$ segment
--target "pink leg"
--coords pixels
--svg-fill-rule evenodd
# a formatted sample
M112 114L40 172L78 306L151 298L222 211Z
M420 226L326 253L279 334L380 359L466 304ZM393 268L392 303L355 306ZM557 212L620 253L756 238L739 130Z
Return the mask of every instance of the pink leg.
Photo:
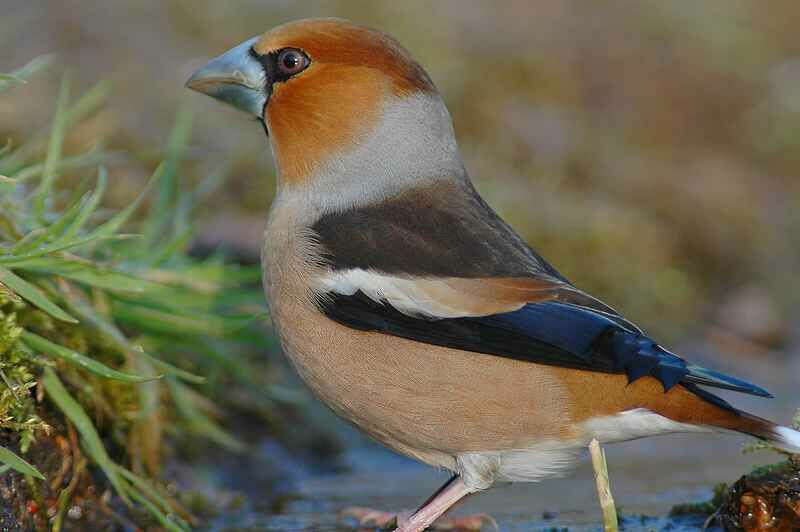
M476 491L467 487L459 476L454 476L414 513L409 519L398 527L394 532L422 532L432 524L443 514L463 498Z

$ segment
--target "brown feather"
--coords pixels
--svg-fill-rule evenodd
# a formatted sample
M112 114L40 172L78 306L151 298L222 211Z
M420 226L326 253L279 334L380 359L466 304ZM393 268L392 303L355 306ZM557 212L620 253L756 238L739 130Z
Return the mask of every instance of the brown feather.
M517 309L526 303L545 301L556 299L562 284L543 279L527 278L490 278L474 279L448 278L444 280L453 293L459 293L462 298L487 303L494 302L498 309L494 312L476 313L469 313L476 316L487 315L502 312L509 312Z
M286 47L300 48L310 57L313 63L333 64L377 70L392 80L392 89L397 94L406 94L417 91L434 92L435 88L431 80L422 68L396 39L382 32L354 24L346 20L333 18L307 19L289 23L275 28L264 34L254 47L257 53L264 54Z
M288 185L300 184L333 155L354 147L358 140L374 130L381 106L380 102L387 90L388 80L377 71L361 67L320 64L312 66L298 78L275 86L266 110L273 149L282 182Z
M440 317L451 316L483 316L517 310L527 303L554 299L557 295L558 287L541 280L531 279L529 284L526 279L473 279L451 278L411 279L394 278L391 284L400 295L387 294L388 302L403 312L404 303L411 303L420 310L425 309L432 315Z
M266 111L273 147L282 181L288 185L300 183L332 155L354 147L358 141L374 129L385 98L419 91L434 92L435 88L425 72L397 41L385 34L338 19L308 19L283 25L265 33L253 48L258 54L266 54L288 47L302 49L312 61L306 70L284 82L275 84Z
M761 437L765 434L766 428L773 425L769 422L742 412L722 408L704 399L679 385L666 392L656 378L648 376L629 384L626 375L601 373L557 368L557 374L560 381L567 390L571 418L577 423L596 417L608 416L639 408L644 408L677 422L726 429L745 433Z

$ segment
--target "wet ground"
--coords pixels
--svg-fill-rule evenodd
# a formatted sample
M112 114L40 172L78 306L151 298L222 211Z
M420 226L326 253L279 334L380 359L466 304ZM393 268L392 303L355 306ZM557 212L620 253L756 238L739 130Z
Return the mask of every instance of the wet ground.
M326 472L278 458L285 468L284 478L293 477L282 484L283 498L280 504L272 503L269 509L253 510L259 505L251 500L249 510L222 517L215 523L214 530L319 531L345 531L354 529L338 519L338 512L343 508L355 505L391 510L413 509L447 479L448 475L394 454L370 442L342 424L337 424L348 450L342 459L347 472ZM666 517L671 507L679 503L703 501L711 497L713 485L720 482L733 482L755 465L775 462L779 457L771 453L742 454L741 448L751 440L743 436L722 434L695 434L666 436L606 446L612 488L626 531L651 530L689 531L702 528L702 519L676 520ZM568 476L535 484L521 484L499 487L472 497L455 510L456 514L487 513L493 516L503 532L550 530L599 531L600 512L596 497L592 470L587 456ZM795 357L784 359L786 363L729 360L728 365L716 363L716 367L766 385L778 398L773 400L725 395L739 406L761 415L787 423L800 401L797 385L800 369ZM275 452L266 446L264 453Z

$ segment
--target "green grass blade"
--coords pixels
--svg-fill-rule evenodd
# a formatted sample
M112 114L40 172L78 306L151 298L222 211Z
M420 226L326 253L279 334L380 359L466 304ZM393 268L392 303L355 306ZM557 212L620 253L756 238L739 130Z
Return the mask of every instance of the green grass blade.
M64 311L54 303L47 298L38 288L19 277L11 271L0 266L0 282L19 296L35 306L58 320L70 323L77 323L77 320Z
M0 295L1 295L14 302L19 304L23 303L23 299L19 297L16 293L12 291L1 282L0 283Z
M100 334L122 351L131 353L143 357L157 369L167 375L171 375L186 381L196 383L204 383L207 379L176 367L164 361L150 355L142 349L133 345L117 327L114 323L100 315L85 299L74 293L66 293L65 298L69 309L81 318L82 322L91 324Z
M45 478L36 468L20 457L5 447L0 447L0 462L21 473L41 480L45 480Z
M178 411L188 423L190 429L197 434L203 436L228 449L235 452L242 452L247 448L244 444L224 430L213 420L197 408L192 396L194 392L189 388L169 377L166 381Z
M135 490L129 490L130 496L147 508L160 524L170 531L175 532L183 532L190 529L188 526L184 527L181 526L171 519L157 508L152 502Z
M61 172L79 169L106 163L113 159L116 153L101 150L94 148L84 153L63 158L58 162L55 168L55 172ZM41 175L45 168L45 163L36 163L21 169L14 174L14 179L20 182L29 180Z
M85 92L83 96L69 109L66 119L66 125L70 126L81 121L93 112L105 101L111 90L111 83L108 81L100 81Z
M133 202L106 222L100 226L91 233L93 236L104 237L115 234L131 217L139 207L151 189L160 179L164 171L164 164L162 163L155 170L142 191Z
M9 74L3 75L5 77L0 79L0 93L21 82L23 83L37 72L48 66L52 61L54 56L50 54L46 54L35 58L20 68L15 70Z
M198 208L199 204L211 197L215 193L224 185L231 172L232 168L232 164L227 164L216 171L209 174L204 178L198 184L189 194L190 200L189 205L193 212Z
M222 317L208 314L194 313L190 315L181 315L126 302L114 301L113 307L113 313L120 323L129 323L143 330L158 334L167 335L209 336L224 337L228 329L225 321Z
M121 293L143 293L151 291L156 292L163 288L159 284L133 275L118 271L110 267L105 267L92 262L75 259L56 257L34 258L15 265L16 268L40 274L48 274L61 276L86 285ZM99 239L91 239L95 241Z
M134 488L147 498L165 514L166 522L161 521L172 530L184 531L189 529L188 523L171 513L173 511L165 501L163 496L146 480L123 467L117 465L119 473L129 481Z
M13 146L13 141L12 143L11 139L7 139L5 146L3 146L0 150L0 157L4 157L8 155L10 153Z
M118 472L130 482L132 486L136 488L149 498L164 512L169 512L172 510L165 501L163 496L152 486L147 481L131 472L127 468L117 465Z
M190 382L196 384L202 384L207 381L206 377L201 376L182 369L167 362L151 355L144 351L139 352L152 363L154 367L165 374L187 382Z
M58 242L66 242L73 238L83 227L89 219L96 211L105 192L107 181L107 171L104 167L100 167L98 171L97 185L74 220L64 232Z
M143 249L147 251L158 247L153 245L164 236L173 236L171 225L174 218L179 195L179 165L188 144L191 132L192 115L188 105L184 105L179 108L173 128L170 135L166 152L163 175L160 181L156 200L147 218L144 234Z
M10 182L9 181L0 179L0 196L5 195L16 190L17 186L16 183Z
M45 229L46 228L37 227L32 230L16 243L11 249L9 255L15 255L24 254L35 248L47 238L49 228ZM1 258L7 255L0 255Z
M68 109L63 120L63 128L65 129L82 120L98 108L110 92L111 84L105 81L96 84L90 89ZM47 131L43 130L40 134L34 136L3 161L0 172L12 176L22 166L36 155L43 144L47 139ZM55 122L52 127L55 128Z
M149 500L139 492L132 489L128 492L132 498L145 507L165 529L174 532L183 532L190 529L187 527L182 527L175 522L162 512Z
M94 325L99 332L121 350L133 353L137 356L141 356L149 362L159 371L165 375L169 375L184 381L199 384L205 383L207 379L201 376L180 368L150 354L140 347L132 344L113 323L104 319L89 305L84 302L74 301L75 306L70 306L71 310L84 320Z
M77 217L88 196L88 193L86 197L82 197L72 203L67 209L55 222L44 228L37 228L32 231L17 243L11 250L11 254L19 256L26 255L44 243L55 238L62 233L67 226ZM0 256L0 261L4 260L15 259L12 257L4 256Z
M186 230L171 241L162 244L159 251L151 260L153 265L160 265L166 262L174 256L180 253L185 254L192 239L194 234L194 228L188 226Z
M103 316L79 291L67 288L64 295L65 303L71 311L81 318L82 322L87 323L119 349L122 351L135 351L135 349L128 339L118 328L113 322Z
M52 368L46 366L42 382L48 396L56 405L72 422L82 437L88 454L103 471L118 494L127 504L131 503L128 493L129 487L126 481L118 475L116 466L109 456L92 421L78 402L68 392Z
M46 200L50 193L57 176L56 168L61 157L66 127L67 110L69 101L70 85L70 77L64 76L57 100L55 114L42 177L39 185L33 195L33 212L38 220L43 220Z
M65 243L55 243L28 254L19 256L7 255L0 256L0 264L13 265L20 267L26 264L30 267L31 261L52 254L84 246L102 240L122 240L138 238L138 235L115 235L103 238L90 236Z
M150 381L160 378L160 376L154 377L147 377L119 371L109 367L93 359L63 346L54 343L40 336L28 331L23 331L21 337L25 344L30 348L49 356L64 360L94 374L108 379L131 383L138 383Z

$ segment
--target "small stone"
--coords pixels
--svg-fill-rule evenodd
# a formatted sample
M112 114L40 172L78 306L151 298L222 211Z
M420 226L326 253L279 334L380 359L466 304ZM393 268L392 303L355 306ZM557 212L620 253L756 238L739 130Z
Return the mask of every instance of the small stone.
M74 519L75 520L81 519L82 515L82 509L80 506L76 505L74 506L73 506L68 510L67 515L70 519Z

